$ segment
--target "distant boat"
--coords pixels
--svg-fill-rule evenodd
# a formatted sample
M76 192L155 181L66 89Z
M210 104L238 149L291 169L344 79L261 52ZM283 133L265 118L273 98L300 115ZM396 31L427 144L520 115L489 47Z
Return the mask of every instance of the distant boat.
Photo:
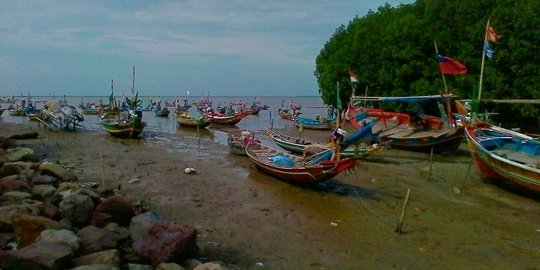
M138 98L138 91L133 98L135 75L135 67L133 67L133 75L132 98L126 98L126 105L129 107L128 111L117 113L105 114L101 116L101 123L104 129L111 135L116 137L131 138L138 138L146 126L146 122L142 121L142 111L137 110L141 102ZM111 93L110 103L113 99L113 94Z
M210 125L210 120L206 117L203 115L199 118L195 118L189 115L187 111L182 111L176 114L176 120L179 125L183 127L197 128L204 128Z
M216 114L215 114L210 113L206 114L210 122L214 124L229 125L235 125L241 121L246 115L247 114L241 113L236 113L232 115L229 116Z
M529 189L540 192L540 142L529 136L499 127L485 124L485 125L466 127L465 134L467 139L468 145L477 168L484 178L489 179L501 179L513 182Z
M127 116L123 115L116 114L110 115L105 114L101 119L101 123L105 130L111 135L116 137L131 138L138 138L143 131L146 125L146 122L142 121L142 112L129 111Z
M79 108L80 108L82 113L88 115L98 115L100 111L100 110L97 105L93 102L87 102L86 104L81 101L80 105L79 103Z
M322 118L314 119L301 117L297 117L293 119L294 120L297 127L301 127L306 129L321 130L333 130L336 126L336 119L330 119Z
M168 117L170 113L170 110L166 107L160 108L162 107L157 107L155 111L155 115L158 117Z

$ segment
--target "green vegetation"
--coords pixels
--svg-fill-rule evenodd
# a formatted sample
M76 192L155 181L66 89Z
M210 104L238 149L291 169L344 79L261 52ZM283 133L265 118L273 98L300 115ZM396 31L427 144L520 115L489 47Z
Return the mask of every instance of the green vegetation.
M336 81L340 86L340 97L345 105L352 91L348 70L358 73L358 84L357 95L363 95L365 86L369 87L368 96L379 96L431 95L444 92L444 85L435 55L435 41L440 54L460 61L468 67L468 73L463 75L449 75L445 77L450 92L464 99L472 99L473 89L478 88L479 83L484 36L488 19L501 38L497 43L490 43L495 53L492 61L485 59L482 89L482 99L538 99L540 95L540 61L539 56L540 34L538 30L540 19L537 13L540 8L540 1L470 0L418 0L414 4L404 5L394 8L388 5L381 7L375 12L370 12L362 18L354 17L347 26L340 25L317 57L315 75L318 82L320 94L325 104L336 104ZM500 113L501 121L512 119L515 121L517 115L530 119L540 116L540 106L536 105L481 104L483 109L488 105L490 110Z

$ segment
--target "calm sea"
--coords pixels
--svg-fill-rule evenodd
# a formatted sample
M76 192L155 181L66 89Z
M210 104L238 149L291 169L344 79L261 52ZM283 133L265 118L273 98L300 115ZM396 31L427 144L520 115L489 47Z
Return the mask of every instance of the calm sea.
M270 108L263 110L257 115L250 115L234 126L229 126L211 125L200 132L210 138L217 143L226 144L227 132L239 132L243 130L249 130L258 133L263 132L266 127L277 129L285 129L291 126L295 126L293 122L281 119L276 116L276 110L283 104L288 107L288 105L291 101L302 106L301 112L303 117L309 117L313 118L317 115L326 115L326 107L319 96L283 97L212 97L214 109L217 105L226 106L232 102L234 103L243 102L249 107L254 101L260 101L261 106L266 105ZM149 139L161 137L195 135L195 129L183 128L177 125L174 113L172 113L167 117L158 117L151 111L143 111L143 120L147 122L147 126L144 133L140 136L144 139ZM31 99L35 101L43 101L52 99L63 100L67 100L69 104L77 107L82 102L94 102L99 103L101 99L106 105L109 98L108 96L98 97L79 97L32 97ZM100 132L106 134L101 125L97 116L93 115L84 115L84 120L81 127L77 132ZM142 101L142 106L146 107L151 101L161 100L163 105L167 102L171 104L177 99L182 103L185 98L189 101L199 101L201 97L195 96L193 97L139 97ZM25 117L9 115L6 110L0 117L0 121L14 123L29 125L37 125L37 123L29 120ZM191 108L190 113L195 116L199 115L195 108ZM42 102L36 102L37 107L41 108L43 104ZM2 107L6 108L10 105L3 102ZM118 96L116 100L122 100ZM4 100L9 97L3 97Z

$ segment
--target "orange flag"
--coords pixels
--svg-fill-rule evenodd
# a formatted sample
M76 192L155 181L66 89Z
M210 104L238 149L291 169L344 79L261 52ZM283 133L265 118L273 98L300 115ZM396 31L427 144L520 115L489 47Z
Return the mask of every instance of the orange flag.
M487 30L487 40L491 42L496 42L500 39L500 35L498 35L493 27L489 26Z

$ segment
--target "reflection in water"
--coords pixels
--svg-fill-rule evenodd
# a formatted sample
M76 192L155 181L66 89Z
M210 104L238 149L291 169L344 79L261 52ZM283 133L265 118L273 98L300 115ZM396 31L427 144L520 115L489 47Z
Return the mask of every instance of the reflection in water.
M215 137L214 133L208 129L206 128L198 128L200 129L194 128L184 127L180 127L176 129L176 135L184 137L185 136L193 137L198 138L203 138L208 139L208 140L213 142Z

